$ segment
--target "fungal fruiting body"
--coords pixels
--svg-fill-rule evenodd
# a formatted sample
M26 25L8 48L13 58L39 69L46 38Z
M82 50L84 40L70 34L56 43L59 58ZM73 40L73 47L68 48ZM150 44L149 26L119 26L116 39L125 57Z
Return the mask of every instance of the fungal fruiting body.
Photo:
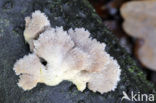
M48 19L45 14L40 12L41 11L35 11L32 15L32 17L26 17L25 19L26 23L24 33L24 37L25 39L28 43L30 47L30 50L33 50L34 46L33 44L33 40L41 33L39 32L42 32L45 28L50 26L50 23Z
M19 78L18 86L22 87L25 90L29 90L35 87L39 83L44 83L50 86L55 86L64 80L68 80L75 84L79 91L83 91L86 87L87 83L89 89L95 92L105 93L115 89L120 78L120 71L121 73L120 67L115 59L108 54L105 50L105 44L99 42L95 39L92 39L89 32L83 28L69 29L68 31L64 31L62 27L58 27L54 28L50 27L50 23L45 15L39 11L35 11L32 15L32 19L26 19L26 28L24 32L25 39L29 44L33 52L33 53L25 56L16 62L13 68L16 74L16 75L20 75L20 80ZM41 58L47 62L46 66L41 63ZM47 29L42 27L49 26ZM31 17L26 17L29 18ZM37 21L40 20L42 21Z

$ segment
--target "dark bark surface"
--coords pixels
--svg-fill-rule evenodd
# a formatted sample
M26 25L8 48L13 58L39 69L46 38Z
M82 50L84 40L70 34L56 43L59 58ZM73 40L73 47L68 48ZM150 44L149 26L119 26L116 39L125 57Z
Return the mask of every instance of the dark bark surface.
M131 91L143 93L155 93L155 89L152 84L147 81L143 72L136 65L134 60L126 53L124 49L120 47L116 38L103 24L102 21L90 4L85 0L0 0L0 103L120 103L123 95L122 92L125 91L129 96ZM70 28L84 27L90 31L92 35L91 36L101 42L105 42L107 44L106 51L117 60L120 65L122 70L121 79L116 90L101 95L100 93L94 93L87 89L83 92L78 91L76 87L70 82L66 81L63 82L57 86L47 86L43 84L39 84L33 89L29 91L24 91L17 86L18 78L15 74L12 68L17 59L22 57L30 52L28 45L24 42L23 31L25 27L25 23L24 18L31 15L31 13L36 10L40 10L46 14L51 22L52 27L61 26L66 30ZM125 100L121 102L128 103L132 102Z

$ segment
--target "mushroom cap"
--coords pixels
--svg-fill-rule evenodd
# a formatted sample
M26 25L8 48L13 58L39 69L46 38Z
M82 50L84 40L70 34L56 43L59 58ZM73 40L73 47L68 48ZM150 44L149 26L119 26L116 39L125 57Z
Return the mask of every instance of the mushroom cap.
M100 72L89 74L91 75L91 79L90 79L88 84L88 88L94 92L100 92L102 94L108 92L112 90L113 92L117 87L117 85L120 79L120 76L121 70L119 69L120 67L117 62L118 61L114 60L111 56L110 61L111 62L107 65L107 69L104 69Z
M26 23L26 27L24 31L24 36L27 43L28 41L31 50L33 50L34 46L33 43L33 39L34 39L41 33L39 32L43 32L45 29L45 28L50 26L50 23L47 17L44 13L41 13L41 11L37 10L36 11L32 13L32 17L26 17L25 19Z
M90 38L90 34L89 31L88 31L83 28L76 28L75 30L71 29L68 32L71 38L75 44L75 46L79 48L84 52L85 52L89 55L88 60L89 58L90 67L89 65L87 69L89 72L93 72L100 71L100 69L104 69L105 65L107 65L109 62L109 56L105 51L104 53L105 48L105 44L103 43L98 42L96 39L94 39Z
M29 54L25 56L17 61L14 65L13 70L15 71L16 75L21 75L19 76L20 78L18 84L21 87L25 90L29 90L36 86L38 82L40 82L41 75L41 71L44 71L45 69L45 67L40 63L40 59L34 54Z

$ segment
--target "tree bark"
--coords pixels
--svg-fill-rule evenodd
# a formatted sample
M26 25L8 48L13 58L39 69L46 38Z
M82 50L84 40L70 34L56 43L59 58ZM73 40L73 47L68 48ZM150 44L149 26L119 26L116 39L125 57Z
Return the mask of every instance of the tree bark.
M123 95L124 90L129 96L131 93L131 91L138 93L138 92L143 93L156 93L154 86L150 82L146 80L145 75L140 68L139 69L135 62L129 55L118 43L117 39L103 24L101 19L96 13L92 6L91 6L87 0L0 0L0 103L121 103L121 99ZM90 31L92 37L97 39L98 41L103 42L107 44L106 51L117 60L121 67L122 71L121 75L121 79L116 90L105 94L95 93L87 89L83 92L78 91L76 87L71 82L65 81L60 84L56 86L47 86L43 84L39 84L33 89L29 91L24 91L17 86L18 78L15 74L12 68L14 64L17 60L30 52L28 44L26 44L23 36L23 32L25 27L24 17L32 15L30 14L36 10L40 10L46 14L51 22L52 27L61 26L66 30L70 28L74 28L83 27ZM133 103L135 102L124 100L123 99L123 103Z

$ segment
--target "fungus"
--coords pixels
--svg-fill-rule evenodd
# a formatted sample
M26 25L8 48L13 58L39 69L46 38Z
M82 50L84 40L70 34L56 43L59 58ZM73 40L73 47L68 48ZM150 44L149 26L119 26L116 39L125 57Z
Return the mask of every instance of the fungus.
M16 75L20 75L20 79L18 85L19 86L23 88L25 90L29 90L36 86L39 81L40 83L41 75L40 75L42 70L43 72L45 69L45 67L40 63L40 59L34 54L30 54L28 55L27 55L22 58L15 63L14 68L13 68L16 74Z
M141 43L142 45L136 46L136 52L137 56L141 62L143 64L150 69L156 71L156 47L155 49L156 42L155 37L156 39L156 21L155 23L156 15L155 11L156 5L156 1L154 0L146 0L142 1L131 1L127 3L124 4L121 9L121 14L124 19L123 28L130 36L137 38L141 41L145 41L142 43Z
M36 40L32 37L33 50L33 54L29 54L28 56L24 56L23 58L19 60L15 63L14 70L20 77L18 85L25 90L29 90L35 87L37 83L45 83L46 85L53 86L57 85L64 80L68 80L75 84L79 91L83 91L86 87L88 82L88 88L94 92L105 93L115 89L120 78L120 67L117 62L117 61L112 58L105 50L105 44L99 42L95 39L92 39L89 32L83 28L70 29L64 32L63 27L58 27L54 28L50 27L42 32L39 32L39 36ZM46 66L42 65L40 58L43 58L47 62ZM34 35L37 32L32 32L33 27L30 31L27 28L29 28L29 25L25 28L27 29L30 34ZM45 16L40 19L46 19L41 21L45 21L48 19ZM38 16L42 15L46 16L43 13L39 12ZM36 24L37 20L32 21ZM38 18L40 17L35 17Z
M34 46L33 45L33 40L41 33L39 32L43 32L45 28L50 26L50 23L48 19L44 13L42 13L38 10L36 11L33 13L32 12L32 17L26 17L25 19L26 25L25 23L24 37L26 41L26 43L27 41L30 47L30 50L33 50Z
M90 80L88 84L88 88L93 91L95 92L97 91L101 93L110 92L108 91L114 90L115 90L115 89L117 86L117 81L121 80L120 79L120 74L121 70L118 68L120 68L116 60L114 60L111 56L110 59L110 63L105 67L108 69L104 69L100 71L102 72L92 73L91 76L92 78Z

